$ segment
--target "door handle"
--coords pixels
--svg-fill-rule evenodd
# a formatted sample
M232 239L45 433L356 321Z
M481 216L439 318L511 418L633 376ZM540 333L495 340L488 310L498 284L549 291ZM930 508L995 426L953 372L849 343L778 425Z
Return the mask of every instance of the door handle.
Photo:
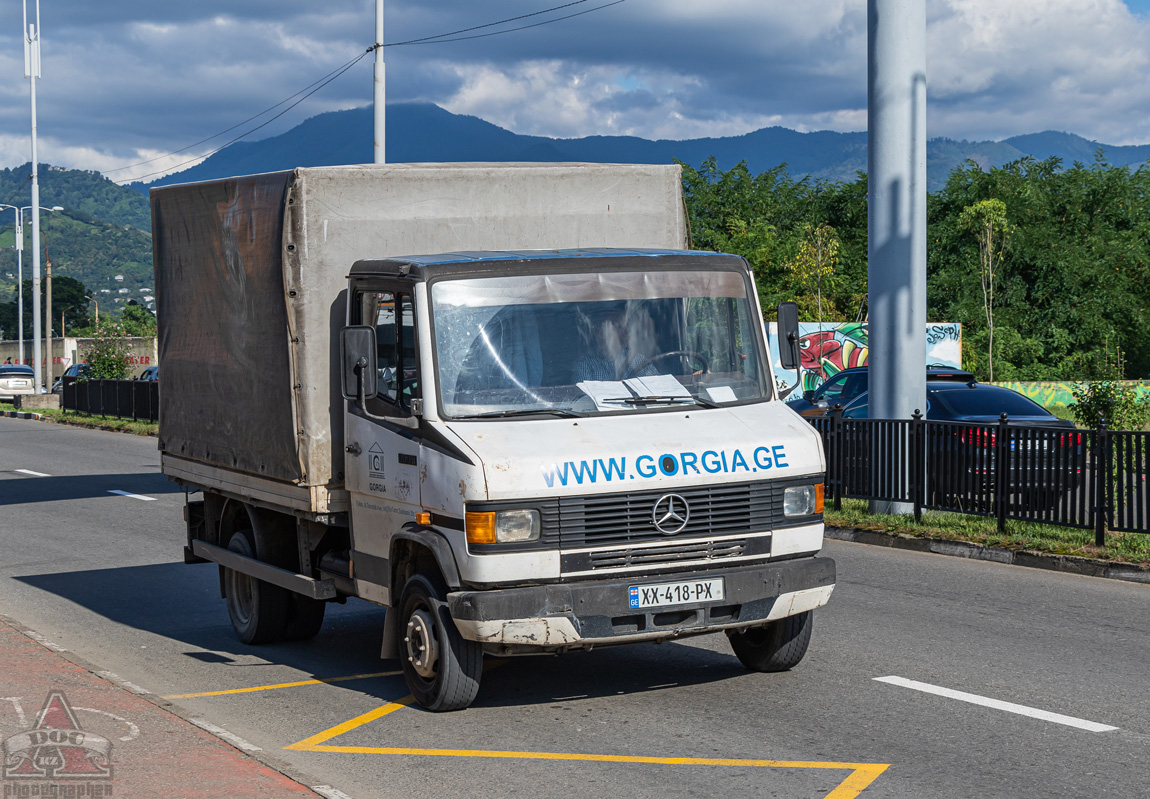
M356 442L345 447L345 451L353 455L358 456L362 453L362 449L360 447Z

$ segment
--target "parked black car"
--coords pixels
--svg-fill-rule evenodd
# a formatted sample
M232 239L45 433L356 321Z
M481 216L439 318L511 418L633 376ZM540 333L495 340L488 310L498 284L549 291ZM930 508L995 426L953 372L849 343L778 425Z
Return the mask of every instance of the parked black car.
M63 386L63 378L68 377L87 378L89 375L89 365L86 363L77 363L69 366L61 376L57 378L52 387L52 393L57 394L62 394Z
M1001 452L1008 458L1007 486L1018 505L1031 508L1051 506L1068 490L1074 488L1084 467L1083 436L1072 422L1058 418L1022 394L1003 387L977 383L973 379L966 383L943 380L927 380L926 462L931 505L946 506L958 502L963 506L987 504L996 476L995 462ZM869 392L865 392L846 403L842 416L846 420L868 418ZM1007 414L1006 439L999 447L1000 421L1003 413ZM862 451L854 453L857 460L866 457Z
M833 376L816 389L804 392L803 396L787 401L788 406L803 416L822 416L838 403L848 408L859 396L868 392L869 369L865 366L846 369ZM942 381L964 383L972 382L975 378L973 374L962 370L938 367L928 367L926 371L928 381Z

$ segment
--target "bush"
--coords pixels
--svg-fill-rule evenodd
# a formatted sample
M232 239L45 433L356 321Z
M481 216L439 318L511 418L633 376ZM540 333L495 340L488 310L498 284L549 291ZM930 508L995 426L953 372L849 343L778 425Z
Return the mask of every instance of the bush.
M81 357L89 366L89 378L94 379L126 379L130 372L128 360L130 353L130 344L128 334L121 322L105 319L98 324L92 343L85 346Z
M1095 428L1104 421L1113 430L1142 430L1150 417L1150 401L1138 399L1136 385L1114 380L1103 380L1079 384L1071 390L1076 403L1069 408L1079 426Z

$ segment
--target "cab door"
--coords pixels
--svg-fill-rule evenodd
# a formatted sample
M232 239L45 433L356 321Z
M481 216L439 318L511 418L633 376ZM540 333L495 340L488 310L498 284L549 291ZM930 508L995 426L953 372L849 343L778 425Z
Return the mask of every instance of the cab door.
M373 420L354 402L347 402L345 437L347 448L347 486L351 500L351 523L353 576L361 597L386 604L390 602L388 563L392 535L405 524L414 520L420 507L419 457L420 443L418 419L412 412L412 402L420 398L420 383L415 305L410 284L356 292L350 323L374 326L377 338L377 395L365 401Z

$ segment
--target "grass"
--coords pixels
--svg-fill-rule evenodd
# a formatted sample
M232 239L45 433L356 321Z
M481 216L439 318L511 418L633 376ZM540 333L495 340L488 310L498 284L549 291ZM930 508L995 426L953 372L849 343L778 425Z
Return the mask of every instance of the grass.
M971 542L985 546L1114 561L1150 566L1150 533L1133 533L1107 532L1105 547L1095 547L1093 531L1073 528L1013 521L1007 521L1006 533L998 533L996 519L979 516L931 511L923 511L921 523L915 523L913 516L872 515L868 511L868 503L863 500L843 500L841 510L835 511L828 506L823 518L828 527L855 528L921 537Z
M156 423L92 415L70 411L44 409L31 411L40 415L43 420L54 423L140 435L156 436L159 429ZM0 410L16 410L13 404L5 402L0 402Z

